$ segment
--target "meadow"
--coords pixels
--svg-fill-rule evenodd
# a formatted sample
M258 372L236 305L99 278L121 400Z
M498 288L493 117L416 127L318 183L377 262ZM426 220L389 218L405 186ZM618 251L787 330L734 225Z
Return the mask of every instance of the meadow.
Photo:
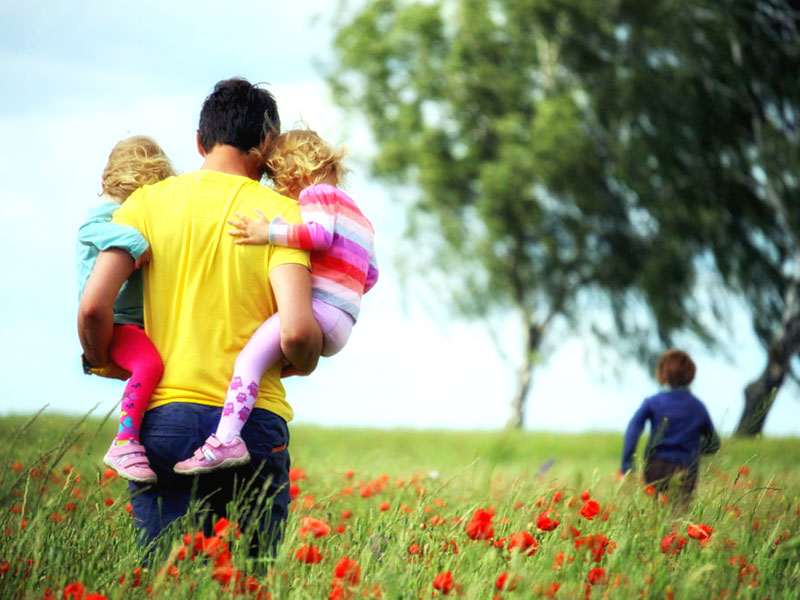
M688 508L643 486L637 476L617 477L622 435L601 433L574 435L528 432L378 431L292 426L292 509L277 556L252 559L238 540L234 506L228 522L218 521L214 536L203 536L189 517L147 555L136 543L126 485L100 461L114 430L113 420L44 414L0 419L0 537L0 598L112 599L117 598L430 598L442 596L465 598L797 598L800 564L800 439L725 440L719 453L704 460L694 500Z

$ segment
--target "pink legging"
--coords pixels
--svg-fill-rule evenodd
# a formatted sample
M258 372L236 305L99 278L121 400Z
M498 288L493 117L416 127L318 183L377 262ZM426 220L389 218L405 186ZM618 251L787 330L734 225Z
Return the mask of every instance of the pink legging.
M132 439L138 442L140 428L144 413L155 388L161 378L163 371L163 365L160 355L141 327L133 325L115 325L109 353L112 360L121 367L132 373L122 396L120 421L116 441L121 443Z
M236 359L233 375L216 435L224 443L229 443L239 434L251 411L258 396L260 379L269 367L282 358L279 314L275 313L259 327ZM330 356L338 352L346 344L355 320L347 313L336 307L316 299L312 299L312 312L323 333L322 356Z

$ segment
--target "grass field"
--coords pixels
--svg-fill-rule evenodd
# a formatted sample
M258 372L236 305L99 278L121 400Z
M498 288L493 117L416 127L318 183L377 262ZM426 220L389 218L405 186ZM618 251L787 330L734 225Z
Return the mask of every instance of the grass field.
M114 432L113 422L43 414L35 419L11 417L0 420L3 450L0 467L0 598L270 598L428 598L446 595L467 598L797 598L800 587L800 439L724 440L721 452L703 462L699 488L688 510L649 494L635 477L617 480L621 434L562 435L530 432L477 433L351 430L297 426L292 428L293 508L277 558L252 561L229 527L218 539L193 536L195 525L186 520L154 552L149 568L142 568L145 551L137 546L128 506L127 487L99 461Z

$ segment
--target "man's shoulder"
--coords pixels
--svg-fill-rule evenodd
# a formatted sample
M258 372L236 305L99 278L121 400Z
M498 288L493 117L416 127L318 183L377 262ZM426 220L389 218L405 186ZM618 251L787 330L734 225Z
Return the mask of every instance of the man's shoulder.
M269 217L280 216L292 222L300 222L300 206L297 200L280 194L274 190L259 183L251 180L251 182L243 185L238 195L238 204L240 209L245 210L256 208Z

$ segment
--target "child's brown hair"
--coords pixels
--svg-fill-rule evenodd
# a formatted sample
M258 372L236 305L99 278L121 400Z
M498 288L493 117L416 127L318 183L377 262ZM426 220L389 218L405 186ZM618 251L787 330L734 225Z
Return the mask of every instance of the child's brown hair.
M343 148L335 148L326 143L315 131L308 129L292 129L281 134L271 145L265 159L267 174L272 180L276 191L284 195L295 197L306 187L321 182L326 182L335 186L340 184L348 170L342 163L346 153Z
M688 354L682 350L674 349L670 349L661 356L658 362L655 373L657 379L660 385L667 385L671 387L684 387L689 385L693 381L696 371L696 366Z
M102 175L102 193L107 196L124 202L134 191L145 185L156 183L168 177L175 175L174 169L169 159L159 145L151 138L147 136L135 136L121 140L115 145L111 152L106 166Z

